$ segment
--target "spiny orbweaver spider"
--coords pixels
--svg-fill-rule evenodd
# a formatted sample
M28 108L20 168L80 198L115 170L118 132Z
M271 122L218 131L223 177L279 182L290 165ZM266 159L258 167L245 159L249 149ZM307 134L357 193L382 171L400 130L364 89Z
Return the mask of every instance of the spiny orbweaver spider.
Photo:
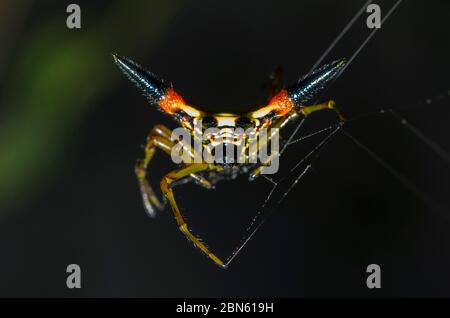
M342 122L343 118L332 100L320 104L309 105L340 72L346 63L344 59L335 61L316 70L305 76L296 84L288 88L275 91L268 104L243 114L222 113L212 114L186 103L174 89L134 62L126 58L113 54L114 61L124 74L139 87L152 104L175 119L200 145L199 149L183 143L181 147L190 158L201 159L179 164L179 168L170 172L163 177L160 184L162 193L171 205L177 225L184 235L209 258L216 264L224 268L226 264L218 257L196 236L192 234L180 211L174 196L173 189L175 185L192 180L206 188L211 188L220 180L234 179L241 174L248 173L250 180L256 179L280 152L271 150L271 154L259 163L246 161L238 162L223 153L221 160L205 161L199 153L211 153L211 144L213 149L229 145L239 147L241 156L247 159L267 146L267 142L259 142L253 148L248 133L235 133L240 128L246 131L250 128L256 140L264 129L269 129L276 131L287 123L299 117L305 117L315 112L330 109L335 111ZM182 142L175 137L172 131L162 125L155 125L149 134L145 149L145 157L137 161L135 169L146 212L154 218L157 210L162 210L164 206L154 193L147 179L147 168L157 148L173 157L173 149ZM197 130L202 129L215 128L215 133L198 135Z

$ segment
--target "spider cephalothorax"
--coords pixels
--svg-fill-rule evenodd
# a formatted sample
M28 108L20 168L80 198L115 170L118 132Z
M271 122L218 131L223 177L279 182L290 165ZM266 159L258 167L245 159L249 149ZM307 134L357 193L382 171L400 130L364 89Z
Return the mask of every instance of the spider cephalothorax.
M304 77L296 84L286 89L281 89L272 96L268 104L242 114L222 113L212 114L188 104L184 100L173 88L129 59L113 55L115 62L128 78L136 84L151 103L155 105L162 111L173 117L191 136L199 142L200 147L192 147L185 143L181 144L184 151L190 160L179 162L180 168L168 173L161 181L161 190L171 205L179 229L203 252L218 265L226 267L225 263L214 254L210 250L200 239L191 233L175 201L173 187L181 181L193 180L206 188L212 188L215 183L223 179L234 178L241 173L249 173L249 179L252 180L259 176L274 158L278 156L278 152L273 152L261 162L256 163L248 159L267 144L258 141L257 146L252 148L252 140L258 139L263 132L276 131L290 121L298 117L305 117L314 112L327 109L333 109L342 121L342 117L336 109L334 101L311 105L328 83L335 79L345 64L345 60L335 61L316 70ZM146 178L148 165L158 147L171 156L175 147L180 147L180 140L176 139L171 130L161 125L156 125L149 134L145 150L145 157L136 163L136 171L145 207L150 216L155 216L155 211L163 209L163 205L154 193ZM239 149L235 156L230 156L227 152L211 161L206 160L203 155L211 152L218 146L231 146Z

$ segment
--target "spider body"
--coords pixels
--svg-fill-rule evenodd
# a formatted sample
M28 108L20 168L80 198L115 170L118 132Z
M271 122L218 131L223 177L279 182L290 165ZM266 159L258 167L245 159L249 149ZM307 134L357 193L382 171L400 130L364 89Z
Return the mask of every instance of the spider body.
M312 105L310 104L320 93L339 73L345 64L345 60L335 61L316 70L304 77L296 84L286 89L282 89L275 92L267 105L263 106L242 114L224 113L211 114L206 111L188 104L183 99L173 88L129 59L113 55L114 61L126 76L139 87L150 103L173 118L187 131L197 147L173 137L173 132L161 124L154 126L147 139L144 158L137 161L135 169L146 211L152 217L156 216L156 211L164 208L163 202L169 201L179 228L188 239L216 264L222 267L226 267L225 263L210 250L198 237L191 233L181 213L174 196L173 187L192 180L203 187L211 188L221 180L233 179L242 174L249 174L250 181L259 176L274 157L280 155L274 151L262 162L258 163L248 160L265 146L270 138L266 138L264 142L259 142L262 132L271 129L267 137L271 137L289 122L299 117L305 117L315 112L328 109L334 110L342 121L343 119L332 101ZM184 161L179 164L179 168L165 175L160 184L164 197L162 202L154 193L147 180L147 169L157 147L170 156L173 152L175 146L179 148L193 161ZM213 152L219 147L234 149L230 153L226 151L217 157ZM205 159L205 155L214 157L212 161ZM258 144L251 143L258 138Z

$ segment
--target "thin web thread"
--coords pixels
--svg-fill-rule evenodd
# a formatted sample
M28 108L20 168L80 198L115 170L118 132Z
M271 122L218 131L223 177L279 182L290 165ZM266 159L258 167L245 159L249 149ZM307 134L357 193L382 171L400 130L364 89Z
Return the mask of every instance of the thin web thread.
M419 188L413 183L409 180L397 170L390 165L367 146L363 144L351 134L347 130L341 129L345 136L346 136L371 157L379 164L384 168L400 182L408 189L419 197L424 202L430 207L434 210L438 212L450 222L450 216L447 210L445 209L438 203L427 194Z
M368 1L363 6L332 43L315 64L320 64L322 61L337 44L355 22L364 12L367 6L372 1ZM266 221L263 219L250 234L243 241L238 247L232 254L226 263L228 266L231 262L254 235L262 225ZM363 48L369 41L377 31L379 29L374 29L362 44L351 57L346 65L336 77L335 81L356 57ZM280 156L285 150L299 130L305 121L305 118L303 118L290 136L280 152ZM381 22L383 24L395 10L402 0L398 0L384 18ZM300 178L298 178L294 181L296 185L300 179L304 176L307 171L306 169L300 174ZM270 198L277 187L278 183L273 182L274 186L270 192L269 196ZM291 171L297 168L300 164L299 162ZM290 187L288 191L290 192L293 187ZM265 201L264 206L267 204L268 200ZM327 136L326 140L331 140L327 138L331 136ZM261 214L261 210L257 216L257 217ZM283 195L283 198L287 196L287 195ZM281 203L281 199L277 204ZM302 161L306 160L304 157ZM313 67L310 72L315 68Z
M261 227L265 222L270 214L273 213L274 209L271 209L264 219L262 219L250 233L248 236L244 236L237 248L233 252L226 262L226 266L228 266ZM250 230L256 222L256 221L264 210L265 207L270 200L275 190L280 182L277 182L272 188L263 204L247 229L246 231L248 234ZM302 159L302 162L306 160L306 158L310 157L317 152L331 140L331 136L338 130L335 130L326 137L325 136L324 140ZM315 156L315 157L300 174L294 181L294 186L303 178L312 166L312 161L319 156ZM292 185L285 194L284 192L282 199L284 199L287 195L293 188ZM277 207L281 202L281 200L277 202Z
M339 41L347 32L354 23L364 12L367 7L367 5L371 3L369 0L357 13L353 19L350 22L341 32L315 64L309 74L321 63L332 49L336 46ZM359 54L366 45L379 29L380 28L375 28L368 36L363 42L349 59L345 65L330 84L329 87L338 79L353 61ZM287 146L292 140L299 130L303 124L302 120L297 126L293 132L288 139L287 142L282 149L280 153L280 157L284 151ZM397 1L382 20L381 23L383 25L395 10L402 1L403 0L397 0Z
M447 161L448 152L444 150L436 143L426 136L411 124L405 125L405 119L396 113L391 109L382 109L378 111L358 116L348 120L343 124L332 125L326 128L300 138L294 142L306 139L329 130L335 128L332 132L327 135L315 148L299 161L290 171L290 173L295 170L310 157L314 156L305 168L283 194L281 198L276 204L258 224L250 234L241 241L242 242L227 261L228 266L231 262L261 227L269 217L305 175L308 171L312 170L312 162L319 157L321 151L323 151L336 133L340 131L353 142L368 154L374 160L378 163L390 173L408 189L417 195L421 200L447 220L450 221L450 216L446 210L432 198L384 160L347 131L342 128L352 122L376 115L385 115L392 114L405 128L409 130L440 157ZM281 182L286 179L286 175L278 182L273 182L273 186L260 209L247 229L248 233L262 213L262 212L267 205L276 189ZM441 94L431 99L427 99L426 102L429 106L433 100L442 100L445 96L450 97L450 90L445 94ZM410 105L420 106L420 103Z
M328 55L331 51L339 42L342 38L348 31L358 19L365 11L367 7L374 0L370 0L366 2L356 14L338 35L325 51L311 68L307 75L309 75L319 66ZM297 81L300 82L301 78Z
M265 218L261 220L251 232L249 231L254 225L266 206L270 200L275 190L278 186L286 177L279 181L275 183L272 188L263 204L247 229L245 233L250 233L249 235L244 237L241 242L228 259L226 265L228 266L231 262L239 253L243 248L256 233L261 227L270 214L273 213L274 209L271 209L268 213ZM318 152L328 143L330 142L332 137L340 128L340 125L336 129L329 134L311 151L304 157L300 161L291 171L295 170L299 165ZM318 155L313 157L313 158L308 165L296 179L294 182L296 184L304 177L311 167L313 160L318 157ZM290 187L287 192L283 194L283 200L287 195L294 187ZM277 204L277 206L281 203L281 199Z

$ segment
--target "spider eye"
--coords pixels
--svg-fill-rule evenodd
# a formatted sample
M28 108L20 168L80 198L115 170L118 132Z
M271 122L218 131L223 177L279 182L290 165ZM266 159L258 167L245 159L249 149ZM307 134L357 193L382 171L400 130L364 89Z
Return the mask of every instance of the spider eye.
M253 123L251 119L247 117L240 117L236 119L236 126L239 127L240 127L245 129L250 127L253 126Z
M217 125L217 119L212 116L204 116L206 117L202 118L202 126L205 130L206 129L218 126Z

